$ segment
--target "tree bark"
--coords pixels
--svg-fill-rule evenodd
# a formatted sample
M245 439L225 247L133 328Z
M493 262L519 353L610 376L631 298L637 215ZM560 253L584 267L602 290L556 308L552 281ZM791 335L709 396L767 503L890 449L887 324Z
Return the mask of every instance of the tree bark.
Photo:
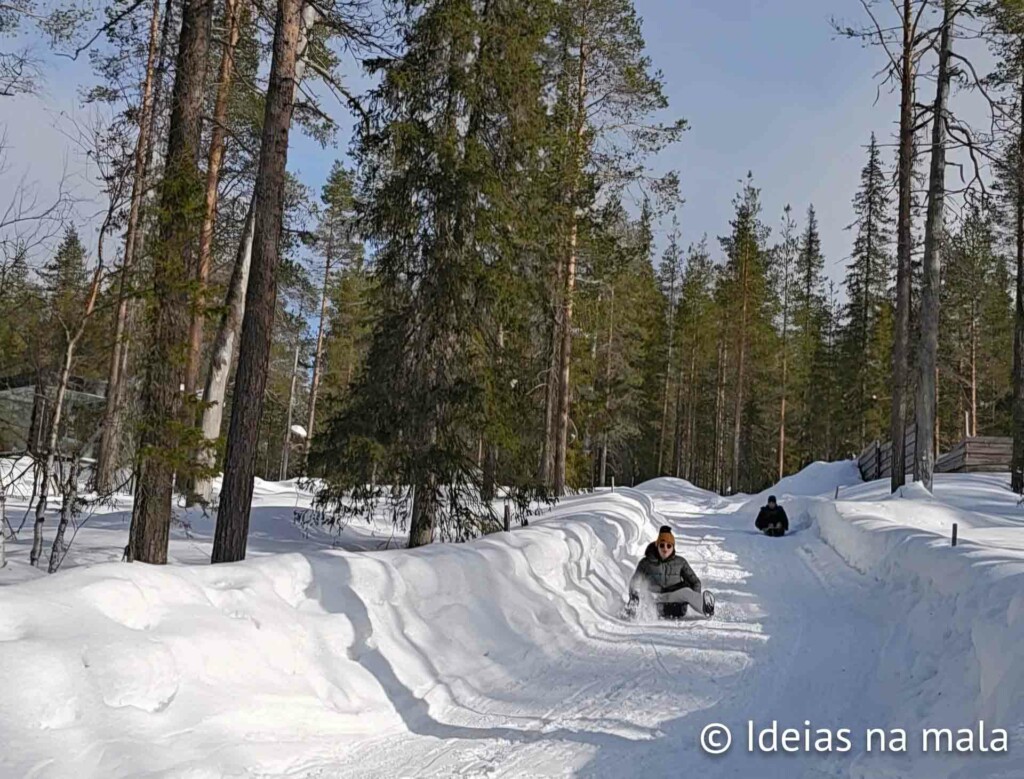
M669 401L671 386L671 373L674 341L675 295L675 270L673 270L672 283L670 289L670 301L668 319L668 339L664 391L659 438L657 476L663 475L663 469L665 442L665 436L668 419Z
M438 499L437 492L436 477L431 472L421 487L413 489L410 525L410 532L408 548L414 548L432 543L436 521Z
M152 335L143 396L145 423L142 439L142 454L129 545L129 559L156 564L166 564L175 466L174 455L182 446L180 426L189 424L182 414L183 400L181 391L185 367L182 353L188 337L189 283L194 274L194 245L200 223L194 202L201 191L198 167L206 68L213 8L213 0L186 0L183 7L164 177L161 187L159 244L153 258L154 310L151 315Z
M552 286L552 306L550 336L550 349L549 362L545 387L545 425L541 448L541 454L539 468L539 481L546 489L553 486L554 474L556 423L556 408L559 396L558 391L560 374L561 316L561 296L564 285L564 263L560 257L556 263L555 277Z
M306 437L304 444L302 474L308 476L308 459L314 433L316 407L322 368L322 358L331 264L330 250L325 262L324 277L321 298L320 313L312 371L308 408L306 430Z
M614 285L610 289L609 318L609 327L606 353L604 399L605 423L605 428L602 432L602 439L599 460L599 484L607 487L607 468L609 439L607 429L609 421L611 404L612 353L614 334L615 302Z
M558 399L556 425L554 475L554 489L556 496L562 497L565 490L570 398L570 378L573 304L577 265L577 249L579 220L576 208L576 200L581 163L582 149L587 121L587 70L588 64L586 40L586 20L584 17L580 44L575 112L575 123L570 174L571 182L568 200L570 223L565 269L565 281L561 310L561 339L559 359L560 376L558 386Z
M891 491L896 492L905 482L906 469L904 440L906 429L907 406L906 399L908 372L911 287L912 216L911 209L913 167L915 75L914 57L915 35L912 10L912 0L903 0L902 22L903 38L900 68L900 84L901 98L897 182L898 192L896 305L894 331L890 434L892 445Z
M724 452L725 430L725 383L726 361L727 354L725 344L725 337L724 332L719 335L716 383L715 408L715 449L713 475L715 490L720 493L724 492L724 475L725 467Z
M213 346L213 351L204 389L204 405L202 417L202 432L206 445L200 453L200 463L208 469L213 467L215 460L213 445L220 435L226 392L237 338L244 314L246 293L252 257L254 221L254 202L250 200L242 240L238 247L225 301L224 310ZM205 503L212 502L212 484L209 478L203 477L196 480L195 493Z
M234 400L227 441L224 476L211 562L234 562L245 558L259 429L262 416L277 292L277 276L283 215L283 201L290 125L294 106L298 56L304 41L303 27L311 27L315 13L312 8L303 9L301 0L281 0L278 9L259 163L255 187L253 257L242 328Z
M214 111L206 174L203 223L200 230L197 269L198 290L191 314L188 358L186 367L185 390L187 396L193 396L198 388L198 380L201 358L205 317L205 296L211 265L213 235L217 212L219 179L225 149L227 116L233 78L235 50L239 36L243 6L243 0L226 0L224 14L227 26L227 34L219 67L217 93Z
M788 353L789 269L791 256L789 250L790 245L787 241L783 285L783 318L781 340L782 353L780 415L778 455L778 477L781 481L785 474L786 418L786 413L788 382ZM789 213L787 205L787 229L790 229Z
M117 467L124 395L123 378L126 352L125 335L127 327L130 279L137 249L141 208L146 189L146 164L149 150L152 144L155 66L160 40L160 0L154 0L150 20L150 34L145 77L143 85L139 132L134 152L132 189L125 238L125 250L119 282L118 302L111 360L109 365L105 407L93 488L99 493L110 492L114 473Z
M1017 99L1020 113L1017 144L1015 194L1016 262L1016 290L1013 351L1013 399L1012 412L1013 440L1011 460L1011 489L1018 494L1024 494L1024 35L1018 43L1020 50L1020 85Z
M62 501L61 516L57 531L51 549L51 553L47 572L51 574L58 570L66 552L66 547L64 541L67 525L76 512L76 504L78 493L78 480L80 461L80 455L76 455L70 460L68 476L62 494Z
M283 440L281 465L279 478L282 482L288 478L289 461L291 437L291 431L293 416L295 388L296 384L300 351L298 344L296 347L290 384L287 408L285 432Z
M733 443L730 494L739 491L742 420L743 405L745 397L745 365L747 332L748 296L747 288L750 257L742 259L741 274L741 316L739 326L739 336L737 360L737 373L736 396L733 425Z
M965 432L965 436L977 437L977 346L978 338L977 303L972 301L972 310L970 358L971 363L970 396L970 426Z
M945 0L940 45L936 91L933 114L931 161L923 265L920 344L918 350L918 386L916 402L916 431L915 478L921 481L928 490L932 490L935 459L936 383L939 320L941 255L940 250L944 227L945 173L946 159L946 126L945 122L949 85L949 63L952 42L952 0Z

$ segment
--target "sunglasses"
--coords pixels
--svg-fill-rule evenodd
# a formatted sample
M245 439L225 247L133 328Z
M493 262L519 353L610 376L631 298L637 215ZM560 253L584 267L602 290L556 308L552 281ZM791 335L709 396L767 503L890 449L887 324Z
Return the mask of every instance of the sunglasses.
M669 549L669 550L674 548L674 544L664 543L658 543L656 548L663 549Z

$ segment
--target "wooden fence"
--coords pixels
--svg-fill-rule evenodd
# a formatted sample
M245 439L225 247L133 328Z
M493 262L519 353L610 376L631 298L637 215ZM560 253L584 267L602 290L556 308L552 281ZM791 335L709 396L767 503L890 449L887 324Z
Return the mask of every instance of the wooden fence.
M936 460L935 471L941 473L972 472L1001 472L1010 470L1012 439L1008 437L980 436L964 438L948 452L941 455ZM874 441L865 448L858 458L858 465L862 478L866 481L890 477L892 472L892 443ZM913 473L916 442L916 426L912 425L907 428L904 445L906 474Z
M892 442L881 443L876 440L863 450L858 459L858 464L862 478L866 481L890 477L892 472ZM906 473L912 473L916 446L916 425L912 424L906 428L904 438L904 460Z
M980 436L965 438L948 452L940 456L936 462L935 472L951 473L956 472L1004 472L1010 470L1012 451L1012 437Z

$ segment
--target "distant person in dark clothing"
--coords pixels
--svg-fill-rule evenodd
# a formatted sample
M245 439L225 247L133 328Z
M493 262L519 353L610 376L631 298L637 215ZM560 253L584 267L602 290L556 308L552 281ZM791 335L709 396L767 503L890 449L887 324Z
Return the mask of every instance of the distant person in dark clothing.
M776 498L773 494L768 499L767 505L761 508L755 522L756 528L771 537L779 537L785 535L789 528L789 522L785 510L777 504Z

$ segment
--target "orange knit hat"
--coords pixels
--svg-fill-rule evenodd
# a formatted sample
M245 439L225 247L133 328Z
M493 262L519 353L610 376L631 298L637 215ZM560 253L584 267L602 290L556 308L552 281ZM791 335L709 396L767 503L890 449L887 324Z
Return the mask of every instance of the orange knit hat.
M675 539L670 527L666 525L661 527L655 543L671 543L674 548L675 545Z

